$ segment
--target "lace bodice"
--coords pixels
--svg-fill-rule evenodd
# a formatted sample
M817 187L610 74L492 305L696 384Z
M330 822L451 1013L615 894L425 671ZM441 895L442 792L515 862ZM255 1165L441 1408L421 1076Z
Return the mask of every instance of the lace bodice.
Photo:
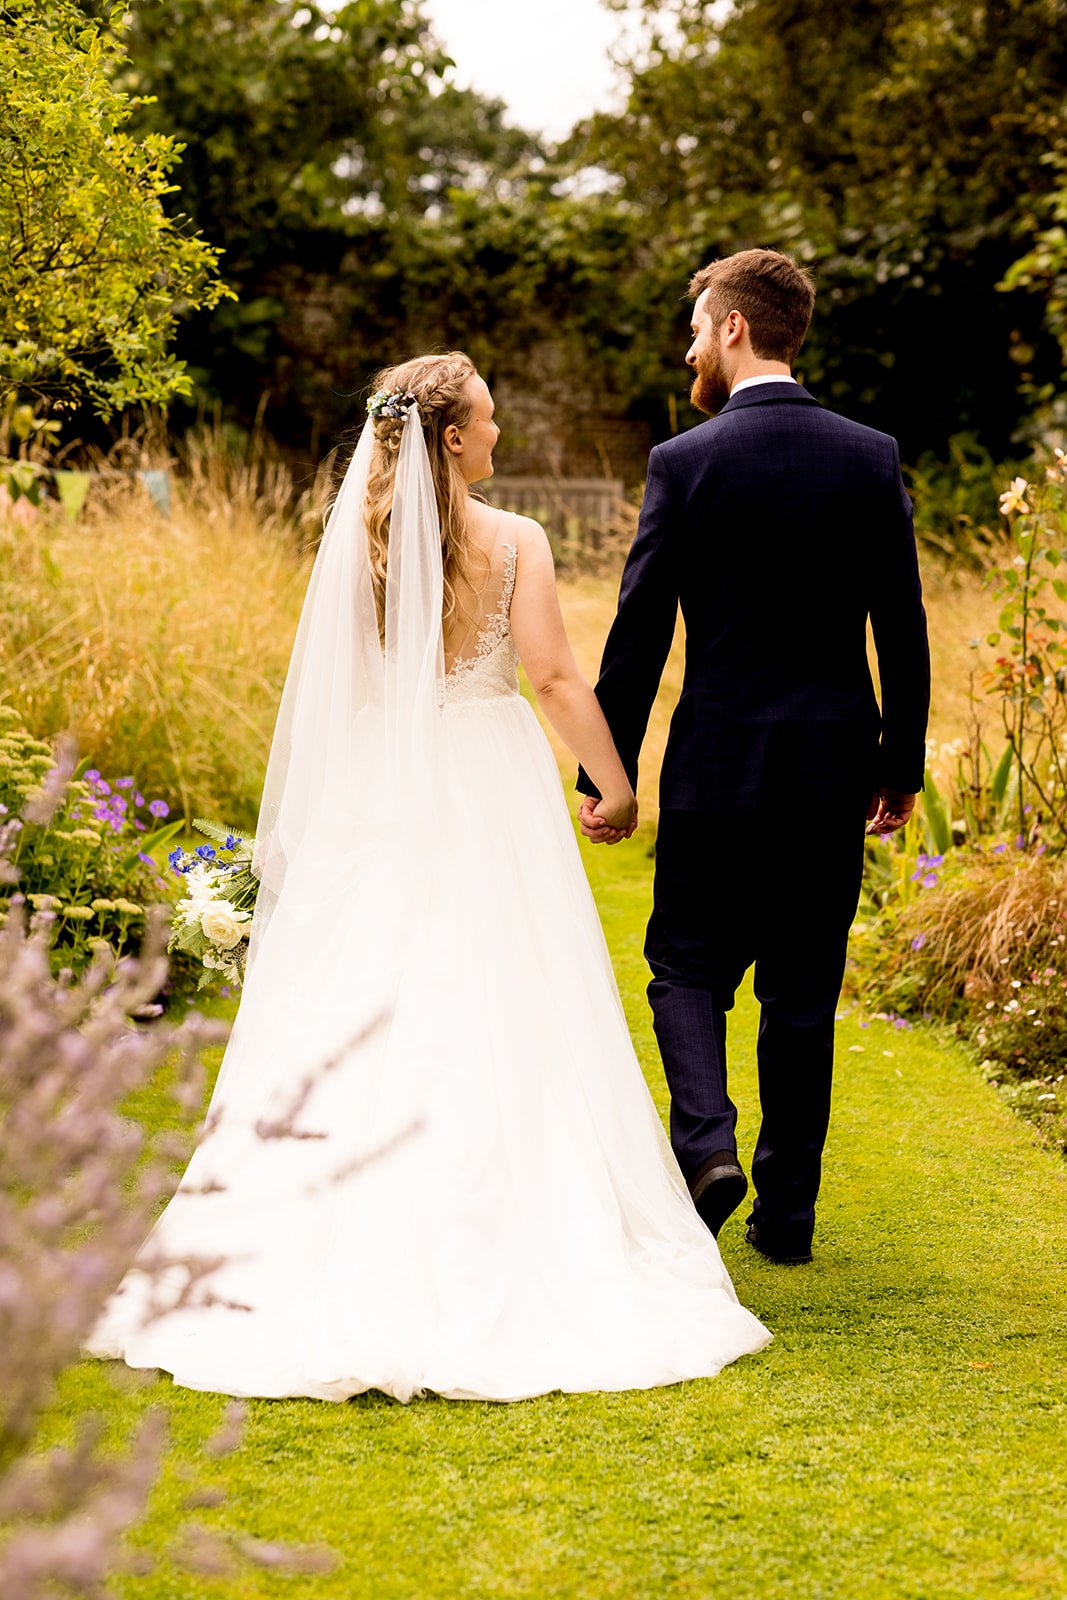
M517 560L517 543L509 542L503 545L505 559L503 584L498 605L479 632L474 653L455 659L445 678L445 705L449 706L518 694L517 655L510 631L510 609L515 583Z

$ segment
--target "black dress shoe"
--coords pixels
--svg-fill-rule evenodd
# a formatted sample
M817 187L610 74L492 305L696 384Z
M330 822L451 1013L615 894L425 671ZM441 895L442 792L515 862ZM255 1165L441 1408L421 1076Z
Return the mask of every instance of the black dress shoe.
M778 1264L801 1264L811 1262L812 1254L810 1244L804 1245L798 1241L790 1242L775 1235L762 1228L758 1221L751 1221L746 1229L745 1238L758 1251L768 1259Z
M721 1226L740 1204L748 1190L748 1183L734 1152L723 1150L715 1153L702 1164L690 1184L690 1191L698 1213L713 1235L717 1237Z

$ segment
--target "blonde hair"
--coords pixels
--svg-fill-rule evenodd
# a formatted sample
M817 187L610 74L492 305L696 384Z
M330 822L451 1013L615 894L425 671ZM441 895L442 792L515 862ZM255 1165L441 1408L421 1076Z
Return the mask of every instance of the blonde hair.
M439 512L444 580L443 621L446 625L459 609L457 583L467 583L469 493L446 448L443 435L450 424L462 429L470 420L473 408L468 385L478 374L474 363L462 352L422 356L377 372L371 390L414 394L418 404ZM364 510L371 575L380 633L384 639L385 594L390 522L395 476L405 419L382 417L374 419L375 444L369 471Z

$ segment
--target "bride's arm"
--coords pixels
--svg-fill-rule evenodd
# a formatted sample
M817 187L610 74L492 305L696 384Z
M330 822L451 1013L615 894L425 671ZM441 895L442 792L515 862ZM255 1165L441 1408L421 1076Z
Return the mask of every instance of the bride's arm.
M633 815L635 797L593 689L579 670L568 641L559 604L553 560L547 536L538 524L523 518L519 545L515 587L510 614L512 635L522 664L547 718L604 796L595 810L613 829L627 829Z

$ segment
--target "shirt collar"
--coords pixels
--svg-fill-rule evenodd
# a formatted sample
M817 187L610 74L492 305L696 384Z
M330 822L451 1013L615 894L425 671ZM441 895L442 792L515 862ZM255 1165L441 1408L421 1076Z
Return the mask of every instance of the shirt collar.
M797 384L797 380L790 375L774 374L751 376L735 384L730 392L731 398L747 388L769 383L784 383Z

